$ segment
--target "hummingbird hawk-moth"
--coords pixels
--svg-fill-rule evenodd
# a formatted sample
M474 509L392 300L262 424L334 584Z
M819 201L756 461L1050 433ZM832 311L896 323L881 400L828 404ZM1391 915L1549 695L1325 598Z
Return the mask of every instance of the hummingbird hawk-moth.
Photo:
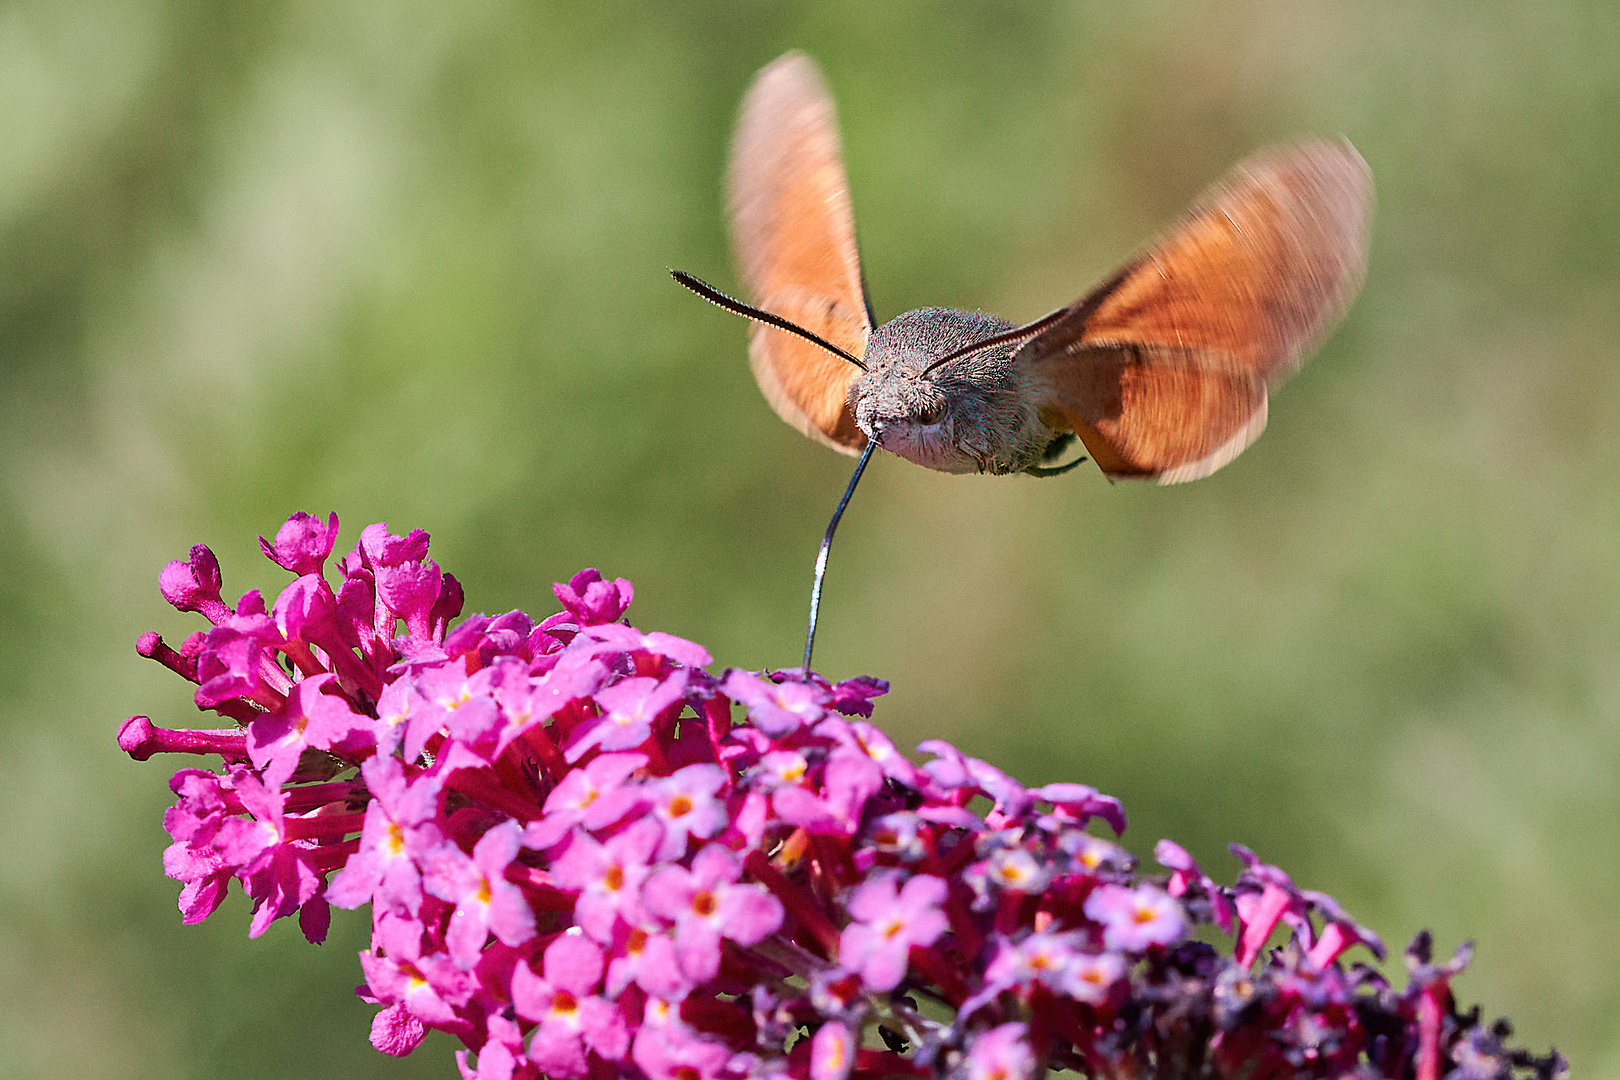
M748 303L738 301L679 271L675 278L714 303L751 318L749 354L756 381L777 414L804 434L861 460L823 542L812 599L811 640L826 551L838 519L874 446L940 471L1054 475L1080 463L1052 464L1076 438L1106 476L1174 483L1205 477L1235 458L1266 426L1268 393L1303 360L1349 306L1365 271L1372 192L1370 170L1348 140L1317 140L1262 151L1242 161L1203 195L1171 230L1075 302L1021 326L978 312L925 306L879 324L867 300L832 100L814 63L801 53L788 53L761 70L744 99L729 161L728 196L732 241Z

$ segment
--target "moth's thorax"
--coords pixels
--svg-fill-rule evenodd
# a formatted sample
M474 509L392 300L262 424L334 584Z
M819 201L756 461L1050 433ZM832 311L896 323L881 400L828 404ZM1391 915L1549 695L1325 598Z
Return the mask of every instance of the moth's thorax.
M1056 433L1041 423L1037 399L1027 377L1012 364L1012 349L1006 346L971 354L929 371L930 365L961 348L1011 328L1011 324L988 314L941 308L921 308L901 315L872 332L863 359L868 369L850 386L849 401L860 429L883 448L920 465L951 473L1018 471L1036 463Z

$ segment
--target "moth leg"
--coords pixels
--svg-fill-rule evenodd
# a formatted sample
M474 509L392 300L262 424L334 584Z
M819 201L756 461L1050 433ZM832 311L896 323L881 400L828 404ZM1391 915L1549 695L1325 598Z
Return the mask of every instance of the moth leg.
M1056 460L1076 441L1076 436L1071 432L1062 432L1048 444L1041 453L1040 461L1044 463ZM1074 460L1059 466L1039 465L1028 465L1023 471L1036 477L1047 477L1060 475L1069 471L1088 460L1087 455L1083 454Z
M1060 466L1052 467L1047 467L1031 465L1024 470L1028 474L1039 477L1048 477L1062 475L1090 459L1083 454L1075 459Z

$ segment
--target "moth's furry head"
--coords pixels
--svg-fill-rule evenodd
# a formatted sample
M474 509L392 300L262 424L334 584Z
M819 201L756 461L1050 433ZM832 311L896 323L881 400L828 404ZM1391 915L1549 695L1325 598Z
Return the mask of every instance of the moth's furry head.
M1038 401L1028 380L1012 363L1012 344L972 353L930 371L929 367L944 356L1012 327L993 315L942 308L923 308L906 312L873 331L863 358L867 369L850 387L849 402L859 427L880 446L921 465L948 472L1013 472L1037 463L1054 433L1040 422Z

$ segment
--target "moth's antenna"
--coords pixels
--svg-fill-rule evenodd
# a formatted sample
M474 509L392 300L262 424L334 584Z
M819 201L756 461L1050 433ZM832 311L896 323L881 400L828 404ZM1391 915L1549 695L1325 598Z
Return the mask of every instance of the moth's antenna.
M923 375L929 374L938 368L960 358L988 349L1011 343L1022 344L1057 322L1068 313L1068 309L1059 309L1029 324L1004 331L962 347L931 363L924 369Z
M671 270L672 277L679 283L703 298L721 308L799 336L842 358L862 371L866 371L866 366L861 359L821 337L779 316L744 303L718 290L685 271Z
M1070 322L1076 326L1074 337L1079 338L1079 330L1102 303L1120 287L1129 275L1137 269L1141 260L1133 260L1089 294L1075 303L1052 312L1034 321L966 345L929 364L923 371L923 376L950 362L987 349L1008 344L1021 345L1059 323Z
M851 479L830 521L819 550L815 568L803 665L804 670L808 673L811 665L821 591L831 544L841 517L850 500L877 443L869 440L858 461Z

